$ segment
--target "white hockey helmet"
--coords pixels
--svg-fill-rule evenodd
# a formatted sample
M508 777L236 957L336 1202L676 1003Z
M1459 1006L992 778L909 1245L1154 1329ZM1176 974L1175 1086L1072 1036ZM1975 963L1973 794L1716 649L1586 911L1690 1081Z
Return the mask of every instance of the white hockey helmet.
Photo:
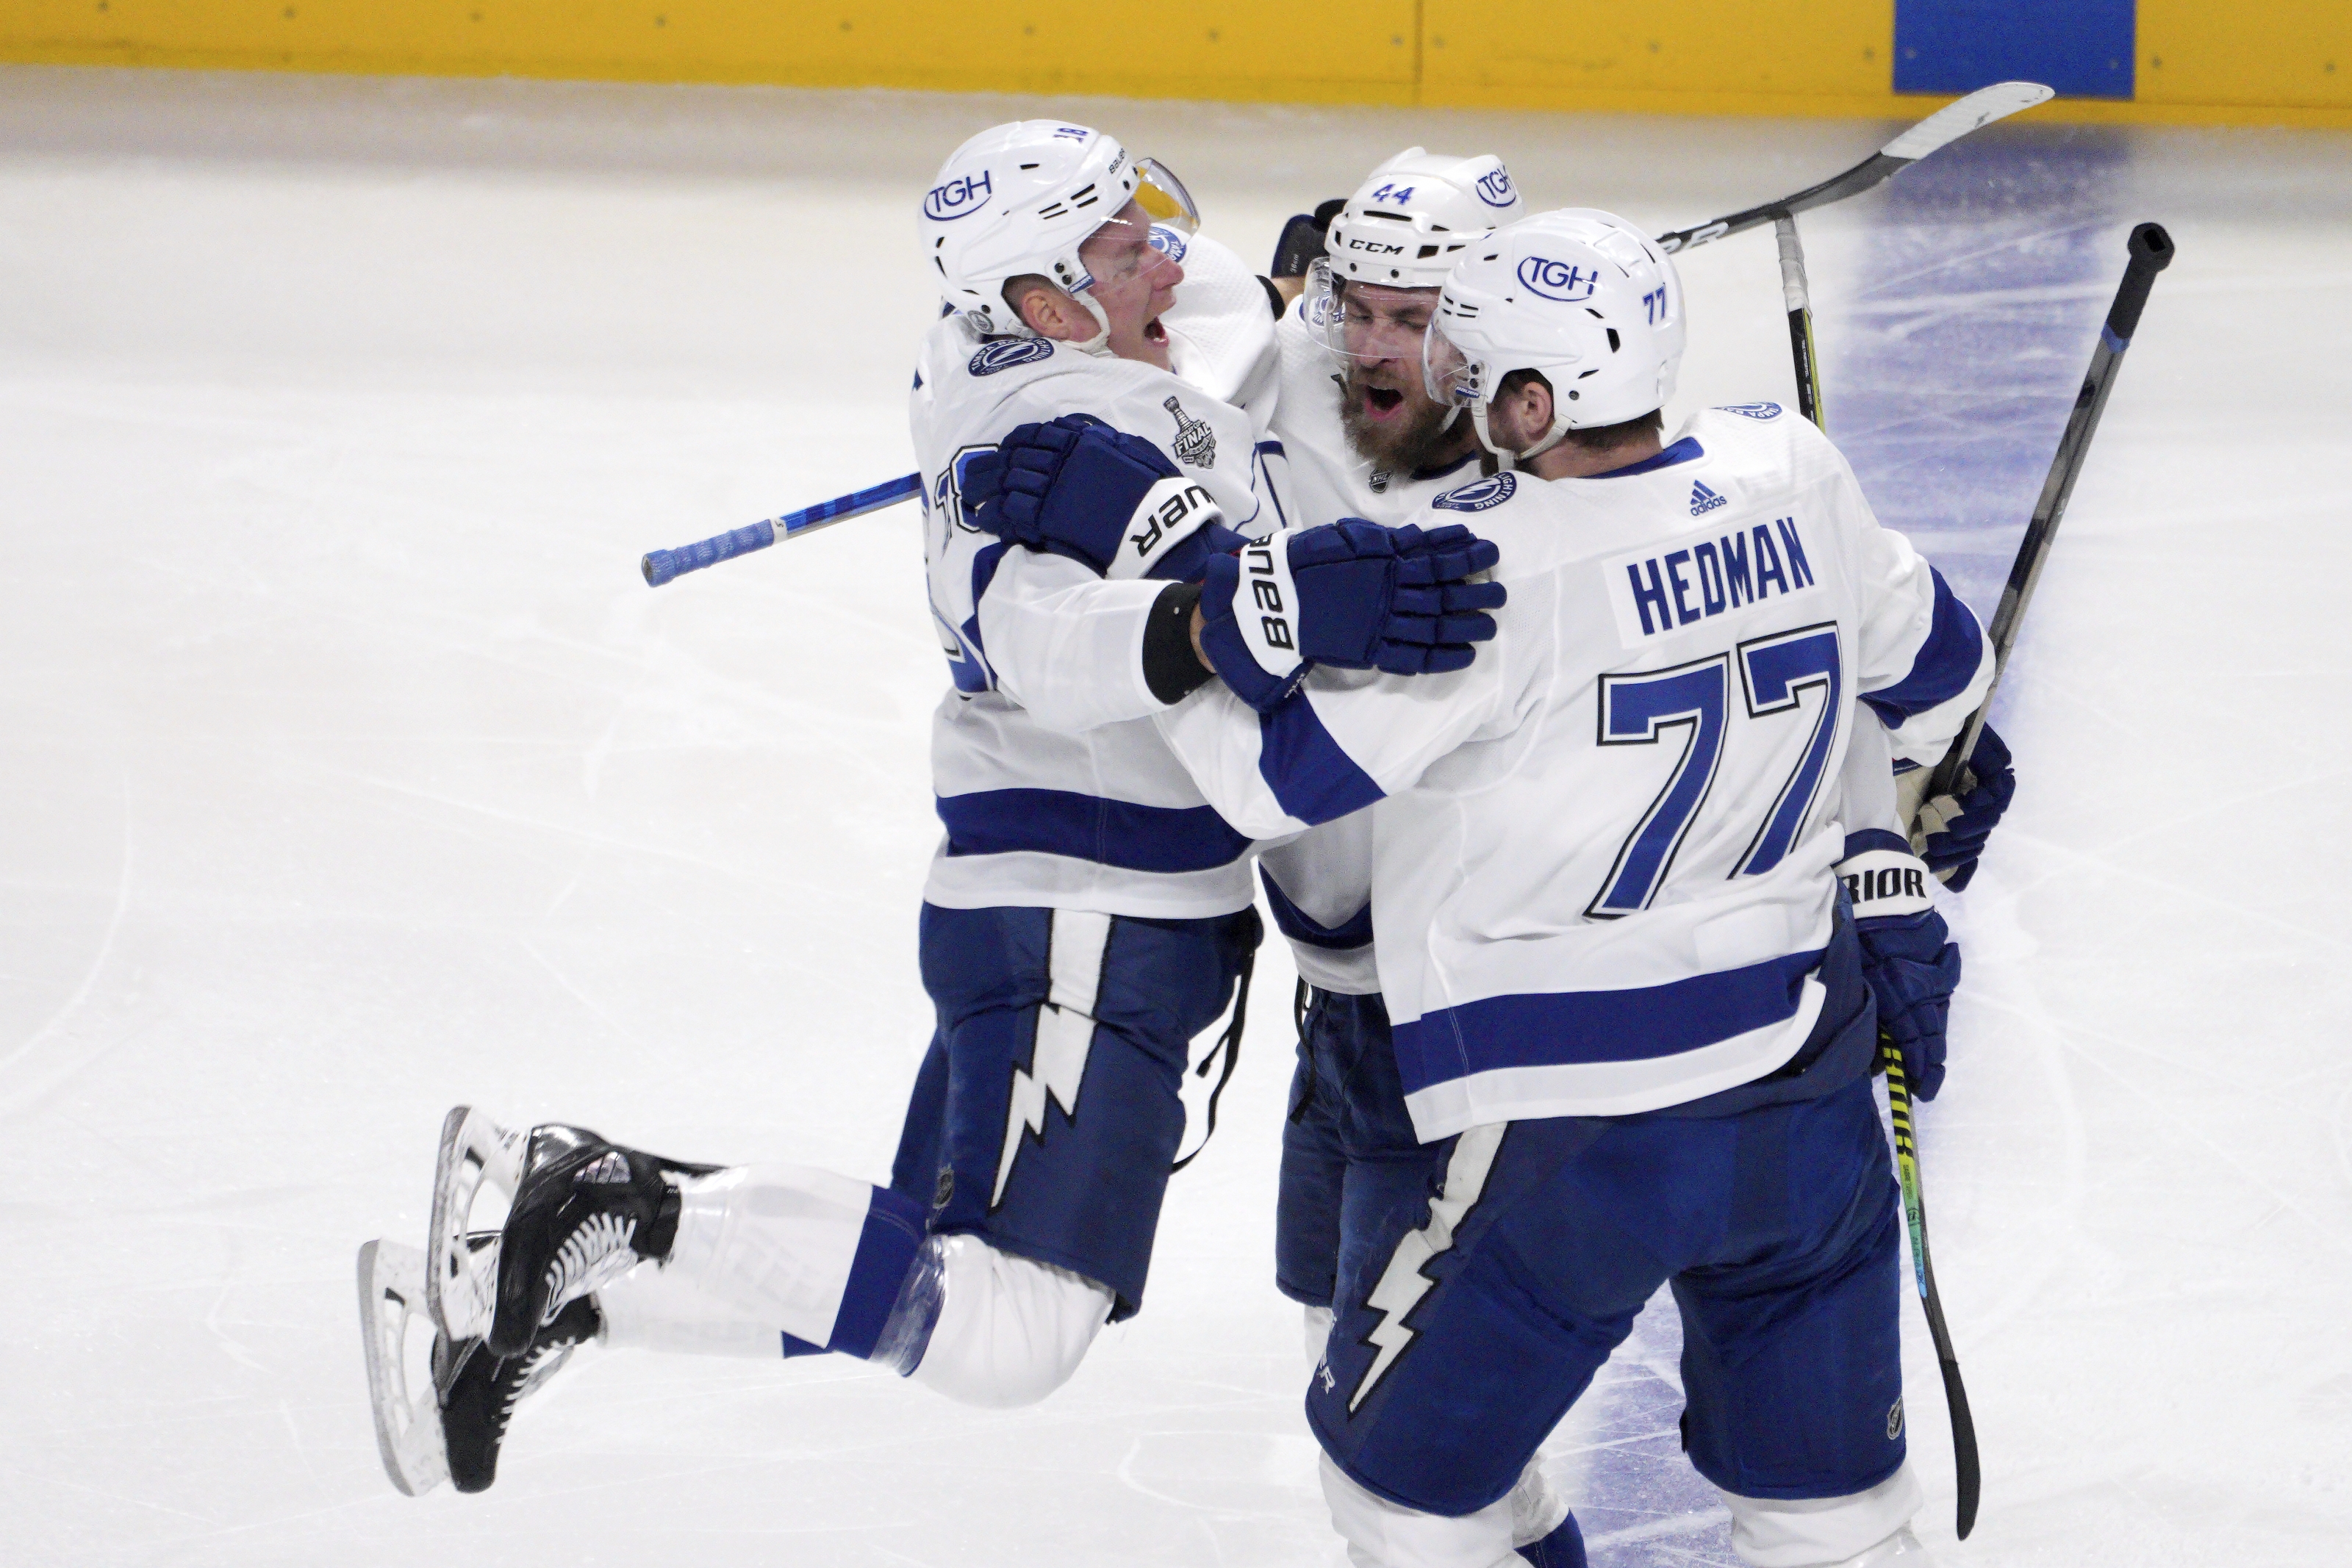
M1325 245L1334 280L1353 280L1397 287L1440 287L1466 249L1495 228L1523 216L1523 204L1501 160L1493 154L1459 158L1432 154L1415 146L1381 164L1350 197L1330 225Z
M1046 277L1085 304L1108 331L1100 307L1086 295L1093 281L1078 256L1079 246L1136 199L1158 226L1190 234L1198 227L1197 211L1181 184L1150 160L1133 161L1118 141L1100 131L1053 119L997 125L972 137L950 155L923 200L919 225L923 248L946 302L984 334L1034 335L1003 298L1003 287L1012 277L1033 274Z
M1483 444L1509 465L1513 457L1531 457L1557 444L1569 430L1622 423L1661 408L1673 392L1685 341L1683 291L1673 263L1650 238L1620 217L1594 209L1570 208L1540 214L1502 229L1469 252L1443 287L1423 348L1424 381L1433 400L1470 410ZM1520 369L1539 371L1553 388L1554 417L1550 431L1534 444L1515 454L1496 446L1488 434L1487 412L1505 378Z

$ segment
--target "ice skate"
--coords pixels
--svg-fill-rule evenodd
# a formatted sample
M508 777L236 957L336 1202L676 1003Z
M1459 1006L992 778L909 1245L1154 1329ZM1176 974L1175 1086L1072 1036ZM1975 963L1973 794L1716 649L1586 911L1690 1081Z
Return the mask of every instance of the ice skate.
M644 1260L666 1258L676 1229L680 1198L667 1176L708 1174L718 1166L683 1165L612 1145L593 1132L557 1124L532 1128L524 1147L496 1263L496 1291L486 1337L488 1351L502 1356L520 1356L567 1306ZM499 1180L502 1167L496 1158L482 1164L483 1177Z
M477 1196L485 1181L509 1202L520 1179L526 1146L525 1134L505 1131L471 1107L454 1107L445 1119L437 1154L427 1245L429 1252L425 1301L440 1333L455 1343L485 1336L491 1319L495 1270L474 1267L470 1217Z
M457 1342L435 1329L428 1375L420 1388L410 1384L406 1343L411 1324L425 1315L422 1300L426 1254L389 1240L363 1245L358 1260L363 1340L381 1457L394 1486L405 1495L419 1496L448 1479L461 1494L483 1491L492 1484L503 1438L517 1404L552 1376L580 1343L598 1335L602 1320L592 1300L570 1301L520 1355L502 1359L491 1354L478 1337ZM479 1232L468 1239L466 1278L495 1269L496 1234Z
M583 1297L563 1307L521 1354L502 1359L493 1356L481 1340L456 1345L442 1338L435 1343L436 1385L440 1391L438 1417L443 1437L446 1471L459 1493L482 1492L493 1483L502 1442L517 1404L554 1376L580 1343L596 1338L603 1324L593 1300Z
M436 1388L430 1375L422 1380L421 1389L411 1383L405 1360L411 1323L425 1314L426 1253L394 1241L377 1240L362 1245L358 1253L358 1289L366 1367L380 1455L393 1484L404 1495L419 1497L449 1475ZM436 1349L446 1341L436 1333Z

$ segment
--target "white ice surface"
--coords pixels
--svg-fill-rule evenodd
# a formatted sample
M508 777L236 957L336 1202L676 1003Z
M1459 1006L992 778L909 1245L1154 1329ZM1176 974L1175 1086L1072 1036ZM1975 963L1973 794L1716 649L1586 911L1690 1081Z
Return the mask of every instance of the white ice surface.
M681 1158L791 1158L882 1176L927 1022L912 942L929 818L924 721L944 682L921 602L914 514L882 514L653 593L636 556L902 472L908 348L930 312L908 244L912 197L955 140L1027 106L999 99L0 70L0 1558L10 1563L1323 1564L1336 1561L1300 1417L1297 1315L1271 1289L1271 1193L1287 1049L1288 966L1272 950L1216 1147L1172 1187L1146 1310L1038 1410L971 1413L861 1365L586 1355L524 1409L493 1492L401 1499L379 1470L362 1396L350 1270L362 1239L421 1237L433 1132L453 1101L579 1121ZM1949 1446L1923 1323L1906 1305L1914 1455L1932 1494L1920 1530L1949 1564L2332 1564L2352 1559L2352 985L2347 987L2347 615L2352 138L2276 133L2033 132L2005 178L2090 160L2108 277L2125 222L2162 217L2179 243L2110 410L2005 698L2021 799L1956 919L1969 951L1949 1089L1922 1117L1936 1252L1987 1462L1983 1522L1953 1544ZM1406 142L1506 152L1529 194L1680 225L1811 182L1883 141L1885 126L1082 105L1179 170L1245 256L1266 251L1280 222ZM1673 1324L1654 1315L1547 1453L1611 1563L1726 1560L1673 1453ZM1686 257L1695 329L1682 404L1789 394L1770 240L1756 235ZM1878 404L1858 369L1920 320L1869 303L1882 194L1806 220L1836 426L1861 435ZM2055 298L2086 301L2049 350L2065 381L2106 282L1939 299L1969 320ZM2005 557L2018 517L1924 541ZM2011 365L1966 355L1934 367L1956 387L1998 387ZM1644 1491L1602 1455L1648 1455Z

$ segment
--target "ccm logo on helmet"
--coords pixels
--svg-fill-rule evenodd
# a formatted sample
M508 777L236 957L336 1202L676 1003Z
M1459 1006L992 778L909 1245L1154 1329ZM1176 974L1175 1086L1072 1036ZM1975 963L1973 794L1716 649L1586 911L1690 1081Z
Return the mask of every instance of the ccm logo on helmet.
M952 221L982 209L992 193L992 178L987 171L933 187L927 194L923 205L924 215L935 221Z
M1491 207L1503 208L1509 206L1515 199L1515 191L1507 171L1499 167L1483 176L1476 182L1475 190L1480 199Z
M1351 235L1343 242L1346 248L1375 255L1401 255L1404 247L1400 245L1382 243Z
M1598 272L1586 272L1580 267L1531 256L1520 262L1517 275L1519 281L1532 292L1543 298L1563 302L1581 302L1592 297L1599 280Z

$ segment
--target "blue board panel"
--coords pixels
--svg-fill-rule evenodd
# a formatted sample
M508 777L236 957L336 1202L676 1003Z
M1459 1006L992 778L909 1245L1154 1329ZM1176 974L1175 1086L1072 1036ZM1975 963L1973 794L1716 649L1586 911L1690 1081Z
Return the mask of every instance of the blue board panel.
M1963 94L2000 80L2021 79L2046 83L2064 97L2130 99L2135 90L2136 0L1895 0L1895 91Z

